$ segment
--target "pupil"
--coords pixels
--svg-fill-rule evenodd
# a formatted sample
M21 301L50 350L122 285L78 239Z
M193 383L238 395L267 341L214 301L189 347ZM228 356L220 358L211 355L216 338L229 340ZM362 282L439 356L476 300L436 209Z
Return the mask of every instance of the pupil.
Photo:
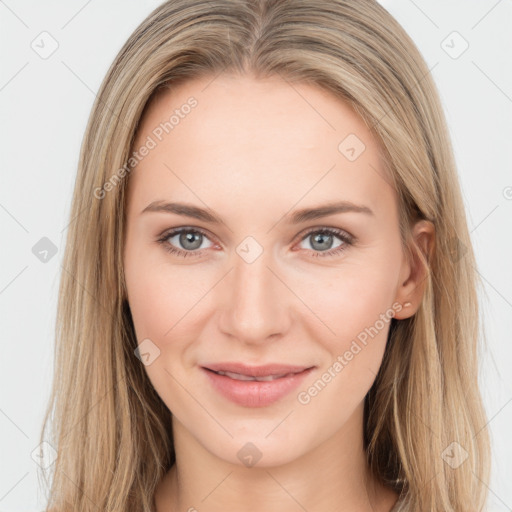
M182 233L182 234L180 238L180 243L185 247L188 249L195 249L199 247L201 245L200 240L200 236L203 236L199 233L188 232L186 233ZM192 244L192 246L186 245L188 244Z
M328 239L332 238L332 236L327 234L318 234L313 237L314 241L313 247L316 243L318 239L320 243L320 246L315 248L322 250L325 250L325 240ZM324 246L322 248L322 244L323 242Z

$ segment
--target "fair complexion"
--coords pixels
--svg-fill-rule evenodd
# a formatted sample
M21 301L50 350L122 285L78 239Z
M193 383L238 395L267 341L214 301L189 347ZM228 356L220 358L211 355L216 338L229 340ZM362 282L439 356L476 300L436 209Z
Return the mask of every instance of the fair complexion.
M177 462L158 486L155 496L157 511L293 511L388 512L397 500L397 495L374 479L368 470L363 445L363 403L381 365L390 323L381 320L390 310L398 320L413 315L421 302L425 272L417 259L407 260L400 241L397 195L384 168L379 144L360 117L346 103L319 88L305 84L290 84L279 78L257 79L247 76L224 75L191 81L159 95L144 114L134 146L138 148L151 137L157 142L129 176L124 264L128 297L138 343L149 338L160 353L145 369L150 381L171 412ZM248 407L232 402L213 388L202 364L229 361L242 362L251 366L278 363L314 367L299 388L266 407ZM293 223L294 212L342 201L350 202L371 211L342 211ZM219 223L170 211L143 211L149 204L157 202L188 204L222 219ZM159 142L153 131L193 96L198 102ZM420 220L411 233L421 251L427 252L433 234L432 225ZM337 147L350 134L355 134L366 147L352 162ZM298 400L299 393L308 390L331 368L331 380L305 404ZM359 334L373 326L373 334L353 357L345 357ZM251 442L262 457L252 466L243 463L238 454L248 450ZM342 356L343 370L333 373L333 365ZM183 236L169 231L185 227ZM260 255L249 262L245 255ZM322 228L337 231L322 234Z

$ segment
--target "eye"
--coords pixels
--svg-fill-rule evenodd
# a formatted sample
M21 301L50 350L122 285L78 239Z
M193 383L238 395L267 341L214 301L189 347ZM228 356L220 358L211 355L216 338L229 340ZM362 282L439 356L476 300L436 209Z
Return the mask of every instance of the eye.
M354 243L354 238L344 231L334 228L328 228L324 227L311 230L302 238L302 242L310 240L313 252L312 257L329 257L338 255ZM333 247L333 239L336 238L341 242Z
M168 231L157 240L169 252L184 257L191 256L196 256L202 254L203 250L210 247L202 247L204 240L208 240L206 233L196 228L189 228L185 227ZM175 246L180 245L183 249Z
M213 246L213 244L204 248L203 242L209 239L206 233L198 228L182 227L165 232L156 242L162 244L165 250L180 257L197 256L201 255L203 251ZM355 240L353 236L340 229L323 227L321 228L314 228L304 235L300 242L311 240L312 249L312 257L327 257L336 256L353 244ZM337 238L340 242L333 247L333 239Z

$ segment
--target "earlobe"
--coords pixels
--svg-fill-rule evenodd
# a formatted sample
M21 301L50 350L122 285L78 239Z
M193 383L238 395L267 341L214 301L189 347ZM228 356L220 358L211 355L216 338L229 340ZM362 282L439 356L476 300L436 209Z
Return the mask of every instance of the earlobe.
M414 226L411 232L409 250L403 263L401 274L396 296L396 301L402 305L402 309L394 317L400 319L408 318L415 314L421 303L430 270L435 240L435 229L432 222L425 220L420 220Z

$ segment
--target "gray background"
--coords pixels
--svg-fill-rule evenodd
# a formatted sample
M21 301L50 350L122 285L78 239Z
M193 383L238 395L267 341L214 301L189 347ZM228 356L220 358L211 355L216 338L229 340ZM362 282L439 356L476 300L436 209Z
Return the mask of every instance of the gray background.
M0 0L1 45L0 102L2 110L0 212L2 244L0 272L0 303L2 334L2 356L0 360L0 511L42 510L45 502L31 454L38 444L43 411L50 389L56 304L62 254L80 145L94 97L111 62L132 31L160 1L30 1ZM489 511L512 511L512 427L512 339L512 274L509 266L512 259L512 159L509 147L512 141L512 86L511 49L512 5L510 1L380 0L409 33L425 57L441 95L453 141L473 242L477 253L478 270L485 284L485 293L480 296L489 345L482 357L481 380L493 443L494 466L490 487ZM40 252L46 236L55 247L42 262ZM59 45L50 56L52 45Z

